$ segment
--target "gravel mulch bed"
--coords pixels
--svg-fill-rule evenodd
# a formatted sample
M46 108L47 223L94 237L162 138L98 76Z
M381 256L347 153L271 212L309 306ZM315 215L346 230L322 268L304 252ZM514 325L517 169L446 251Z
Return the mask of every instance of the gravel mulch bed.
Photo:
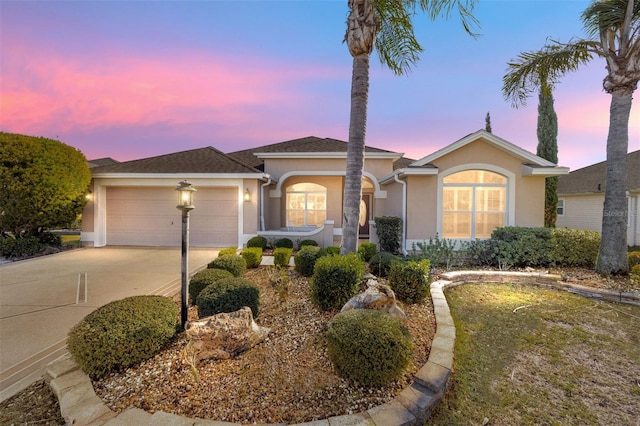
M240 423L297 423L363 411L393 399L403 388L412 382L414 373L426 363L435 330L435 323L431 301L409 306L399 304L407 314L405 324L411 334L414 345L413 363L399 380L385 387L363 387L340 377L335 373L326 353L325 337L328 323L337 312L321 312L311 301L308 280L291 271L285 291L282 285L274 285L274 268L262 268L248 271L245 277L259 285L261 292L260 314L255 322L271 329L268 340L230 360L214 361L200 361L195 374L184 356L188 341L184 334L159 355L137 366L93 382L96 392L112 410L119 412L133 405L150 412L161 411L192 417ZM196 310L191 309L190 318L196 318Z

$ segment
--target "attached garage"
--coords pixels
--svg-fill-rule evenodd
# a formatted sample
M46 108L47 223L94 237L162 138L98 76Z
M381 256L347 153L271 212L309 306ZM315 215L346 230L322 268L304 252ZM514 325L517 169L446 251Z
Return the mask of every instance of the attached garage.
M179 246L181 242L181 213L176 207L177 202L175 187L117 187L106 187L106 245L172 246ZM235 187L226 187L204 188L197 188L196 207L190 214L190 245L197 247L220 247L237 246L239 231L238 225L239 219L239 189Z

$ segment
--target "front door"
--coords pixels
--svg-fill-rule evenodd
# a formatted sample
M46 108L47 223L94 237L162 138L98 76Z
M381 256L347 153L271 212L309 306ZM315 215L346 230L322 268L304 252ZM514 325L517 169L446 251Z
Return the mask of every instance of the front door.
M359 234L359 238L369 238L369 221L371 218L371 208L372 194L363 194L360 206Z

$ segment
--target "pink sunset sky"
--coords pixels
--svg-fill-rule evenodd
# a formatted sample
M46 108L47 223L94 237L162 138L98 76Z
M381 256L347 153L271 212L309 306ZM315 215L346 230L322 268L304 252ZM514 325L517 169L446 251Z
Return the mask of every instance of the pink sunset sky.
M351 58L343 41L348 2L338 1L15 1L1 0L0 5L0 130L4 131L53 138L80 149L89 160L107 156L122 161L208 146L229 152L312 135L348 140L351 70ZM396 77L372 56L366 145L405 153L407 157L419 159L485 126L485 113L491 114L493 133L532 152L536 151L537 96L533 96L526 107L515 109L502 97L501 88L507 62L523 51L540 49L548 37L563 41L584 36L580 15L589 1L488 1L480 1L476 8L481 36L475 40L464 33L456 15L434 23L419 15L415 21L417 36L425 49L417 66L405 77ZM555 105L559 123L559 164L575 169L605 160L610 96L602 91L606 63L597 57L590 65L565 77L555 90ZM640 107L635 100L629 125L629 152L640 149Z

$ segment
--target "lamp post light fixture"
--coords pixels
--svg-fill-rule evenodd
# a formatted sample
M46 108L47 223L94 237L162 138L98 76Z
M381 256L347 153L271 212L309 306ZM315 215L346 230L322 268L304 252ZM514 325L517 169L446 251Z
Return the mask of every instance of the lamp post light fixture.
M246 188L245 193L244 191L243 198L244 202L251 202L251 194L248 188Z
M189 246L189 212L194 209L193 200L193 196L196 189L192 187L192 184L186 180L180 182L176 189L179 194L177 208L182 211L182 241L181 256L182 260L181 265L181 326L184 331L188 318L188 294L187 294Z

